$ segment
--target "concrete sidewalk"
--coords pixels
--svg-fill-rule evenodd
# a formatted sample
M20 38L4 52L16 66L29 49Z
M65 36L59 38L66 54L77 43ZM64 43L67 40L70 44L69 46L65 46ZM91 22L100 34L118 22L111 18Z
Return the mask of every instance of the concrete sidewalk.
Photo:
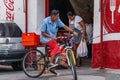
M3 67L5 66L1 67L0 74L0 80L73 80L73 78L70 70L68 69L59 69L58 71L60 74L60 76L56 76L53 74L49 72L50 73L44 74L41 76L37 78L31 78L25 75L23 71L13 71L11 67ZM93 69L89 67L80 67L76 69L77 71L78 76L78 80L120 80L120 70L116 69L118 70L112 69L101 69L103 70L99 69Z
M120 70L108 69L101 69L103 70L99 69L93 69L89 67L79 67L81 68L77 68L78 80L120 80L120 76L119 73L120 75ZM70 74L70 70L69 72L66 68L65 70L62 70L58 72L62 75L55 77L57 76L48 77L50 78L46 80L72 80L72 75ZM46 74L43 76L51 75L53 74Z
M86 75L78 75L78 80L106 80L105 77L98 76ZM72 77L73 76L59 76L61 77L56 77L48 79L49 80L73 80Z

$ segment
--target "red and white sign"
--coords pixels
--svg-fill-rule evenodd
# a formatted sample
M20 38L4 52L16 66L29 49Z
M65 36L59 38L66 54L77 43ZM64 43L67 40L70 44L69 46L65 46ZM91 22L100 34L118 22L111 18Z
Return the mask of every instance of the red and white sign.
M45 0L28 0L28 10L27 10L28 12L27 17L28 15L28 20L27 22L25 16L27 15L25 14L26 10L25 11L26 7L25 9L26 6L25 1L27 0L0 0L0 22L5 22L10 21L14 22L20 27L23 32L25 32L26 27L25 23L28 22L27 25L28 23L28 32L34 32L39 33L40 31L39 32L40 25L42 22L42 21L45 17Z
M14 0L4 0L4 4L6 9L6 20L13 21L14 21Z
M94 17L94 19L98 21L100 23L94 23L94 32L93 49L93 60L92 67L95 68L101 67L102 68L112 68L116 69L119 68L120 70L120 60L119 62L120 58L120 24L119 26L120 20L120 0L99 0L101 1L101 5L100 4L99 8L97 8L95 7L99 5L95 5L95 6L94 10L95 9L94 13L98 13L100 14L95 14L95 16L100 16L100 17L95 19ZM97 0L95 0L95 3L99 1ZM99 12L100 7L101 6L101 10ZM97 25L98 29L95 28ZM98 35L95 34L97 33Z

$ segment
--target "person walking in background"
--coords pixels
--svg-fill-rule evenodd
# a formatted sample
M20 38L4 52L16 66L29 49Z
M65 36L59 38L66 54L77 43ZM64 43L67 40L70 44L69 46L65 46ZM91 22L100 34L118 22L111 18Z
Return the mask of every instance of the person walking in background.
M92 48L93 36L93 24L91 23L92 24L87 24L86 22L86 31L87 37L86 35L87 40L88 52L88 58L92 58Z
M67 14L69 21L69 27L74 31L78 33L78 36L74 36L73 45L73 49L75 56L76 57L77 52L77 48L80 43L80 41L85 39L86 31L86 27L84 22L82 18L74 13L74 12L69 11ZM80 57L79 55L78 60L76 59L77 61L77 66L80 66Z
M50 16L49 16L43 20L40 31L40 38L42 43L46 43L46 46L47 44L50 48L50 54L49 54L51 58L50 61L50 67L47 69L51 70L49 71L57 75L59 74L53 69L53 68L58 65L56 64L54 64L54 60L56 55L60 52L60 48L57 42L56 41L57 37L56 39L57 32L59 27L63 27L65 30L70 32L77 36L78 34L67 26L60 20L59 15L59 11L54 9L54 10L51 11Z

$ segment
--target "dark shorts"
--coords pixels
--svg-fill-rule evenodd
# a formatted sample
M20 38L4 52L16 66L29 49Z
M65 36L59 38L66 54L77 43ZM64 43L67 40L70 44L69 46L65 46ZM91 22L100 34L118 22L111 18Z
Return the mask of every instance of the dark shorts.
M78 44L80 43L82 34L81 32L82 31L75 28L73 30L78 33L78 36L74 36L76 35L72 36L74 37L73 43Z

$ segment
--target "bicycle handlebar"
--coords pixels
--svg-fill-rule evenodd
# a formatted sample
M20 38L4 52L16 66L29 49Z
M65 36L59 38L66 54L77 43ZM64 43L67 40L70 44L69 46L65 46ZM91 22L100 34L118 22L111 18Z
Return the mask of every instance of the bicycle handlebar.
M57 38L57 42L59 43L63 42L62 43L66 42L65 43L67 42L68 44L70 40L73 36L73 34L67 34L69 35L62 36L58 36Z
M57 39L66 39L74 37L73 36L73 34L69 34L71 35L59 36L58 35Z

